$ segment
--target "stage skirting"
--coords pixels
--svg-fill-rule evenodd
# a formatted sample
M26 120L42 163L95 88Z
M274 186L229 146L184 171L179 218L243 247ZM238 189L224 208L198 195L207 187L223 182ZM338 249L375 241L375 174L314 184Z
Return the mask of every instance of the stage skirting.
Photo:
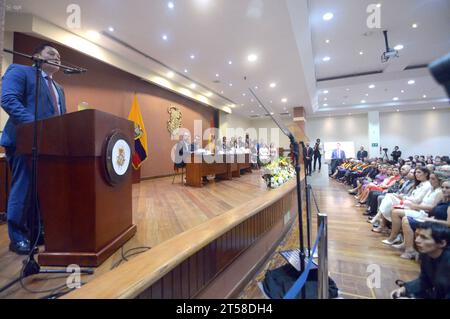
M295 179L279 188L268 191L246 203L234 208L223 214L207 221L158 245L115 269L97 277L63 298L93 298L97 299L126 298L155 299L234 298L253 277L258 269L274 251L292 225L297 213L295 189Z

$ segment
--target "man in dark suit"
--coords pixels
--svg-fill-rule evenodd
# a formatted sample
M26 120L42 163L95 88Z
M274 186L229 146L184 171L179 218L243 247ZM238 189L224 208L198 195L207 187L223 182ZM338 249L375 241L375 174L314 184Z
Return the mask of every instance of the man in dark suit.
M364 148L364 146L361 146L361 147L357 154L357 158L359 161L363 161L368 158L368 153Z
M12 64L6 72L3 79L2 94L2 107L9 116L1 138L0 144L5 147L7 160L12 173L11 188L8 201L7 215L8 229L10 241L10 250L20 254L28 254L31 249L27 219L29 213L31 173L25 156L16 154L16 128L18 124L34 122L36 78L36 68L29 66ZM64 89L53 80L53 75L59 71L59 67L48 64L44 64L42 68L38 115L38 119L48 118L66 113ZM34 55L38 57L59 64L60 56L57 50L50 44L44 44L35 49Z
M181 136L180 137L180 141L177 143L175 153L175 166L178 168L182 168L186 167L186 163L188 155L192 152L190 152L191 149L190 138L189 134L185 133Z
M307 144L306 142L306 146L304 150L305 166L306 164L305 171L308 176L311 176L312 172L312 159L314 150L313 149L308 142Z
M397 163L398 163L399 158L401 157L402 153L399 149L399 146L395 146L394 150L391 154L392 157L394 162Z

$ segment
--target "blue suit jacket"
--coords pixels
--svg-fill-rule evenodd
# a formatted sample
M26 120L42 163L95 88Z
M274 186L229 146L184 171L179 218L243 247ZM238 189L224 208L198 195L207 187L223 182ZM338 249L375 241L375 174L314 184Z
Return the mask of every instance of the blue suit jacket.
M336 148L334 151L333 149L332 155L332 159L339 159L338 157L338 153ZM341 159L346 159L346 156L344 151L342 149L341 151Z
M5 126L1 139L0 144L6 147L14 147L16 144L16 125L24 123L29 123L34 121L36 77L35 67L13 64L7 70L3 78L1 99L2 107L8 114L9 118ZM39 104L38 119L45 119L55 116L53 105L49 89L45 79L41 76L41 89ZM55 81L55 85L58 91L60 105L62 114L66 113L65 97L63 89Z

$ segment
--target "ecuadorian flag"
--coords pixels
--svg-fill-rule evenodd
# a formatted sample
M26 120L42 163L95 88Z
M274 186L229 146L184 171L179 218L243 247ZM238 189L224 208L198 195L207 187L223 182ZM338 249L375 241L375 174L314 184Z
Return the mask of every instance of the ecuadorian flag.
M133 167L137 170L147 158L148 156L147 136L145 128L137 98L135 94L128 119L134 122L135 130L134 128L135 149L132 160Z

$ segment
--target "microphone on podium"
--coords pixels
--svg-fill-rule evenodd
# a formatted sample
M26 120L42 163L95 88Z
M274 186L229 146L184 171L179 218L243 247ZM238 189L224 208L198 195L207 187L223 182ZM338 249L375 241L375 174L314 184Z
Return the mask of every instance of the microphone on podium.
M63 73L67 75L72 75L85 73L88 71L85 69L65 69L64 68Z

